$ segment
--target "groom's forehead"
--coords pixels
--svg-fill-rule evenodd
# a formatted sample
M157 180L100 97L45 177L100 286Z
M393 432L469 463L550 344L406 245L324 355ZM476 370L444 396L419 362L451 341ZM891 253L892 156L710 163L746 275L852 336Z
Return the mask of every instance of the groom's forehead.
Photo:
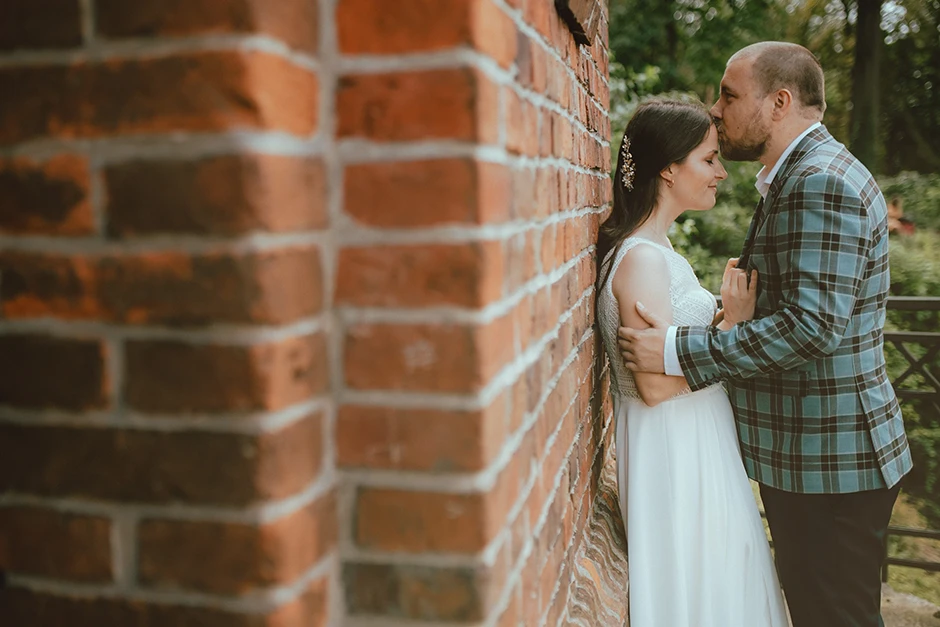
M742 91L747 89L750 85L752 80L751 63L749 60L735 60L728 64L721 80L721 88L733 91Z

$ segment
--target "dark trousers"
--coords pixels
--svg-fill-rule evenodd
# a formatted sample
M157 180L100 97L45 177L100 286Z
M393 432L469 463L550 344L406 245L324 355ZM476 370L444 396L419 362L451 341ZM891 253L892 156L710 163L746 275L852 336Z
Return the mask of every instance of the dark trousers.
M884 627L880 612L881 589L880 572L883 555L883 545L892 509L898 495L899 487L846 494L796 494L761 485L761 495L772 535L777 569L790 611L793 627Z

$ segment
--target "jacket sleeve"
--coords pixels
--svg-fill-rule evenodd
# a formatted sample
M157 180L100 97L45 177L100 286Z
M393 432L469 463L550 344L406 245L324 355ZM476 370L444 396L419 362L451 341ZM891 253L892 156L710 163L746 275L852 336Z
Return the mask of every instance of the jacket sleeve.
M725 378L747 378L762 374L792 369L830 354L838 348L853 310L868 260L871 234L867 211L857 192L846 185L843 179L831 173L817 173L797 179L790 190L784 191L767 217L768 236L773 239L781 275L782 297L771 315L736 325L731 331L722 332L713 327L680 327L677 332L676 345L680 363L690 386L695 390Z

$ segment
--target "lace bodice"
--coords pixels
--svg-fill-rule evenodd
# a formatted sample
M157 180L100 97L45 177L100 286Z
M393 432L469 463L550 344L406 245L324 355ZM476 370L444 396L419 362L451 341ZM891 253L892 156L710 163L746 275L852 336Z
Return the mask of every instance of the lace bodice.
M718 305L713 294L701 286L692 268L686 259L672 249L642 237L630 237L608 255L615 255L610 268L610 274L598 298L598 318L601 336L610 362L611 387L614 392L626 397L639 398L632 373L624 365L618 348L617 333L620 322L619 305L612 291L613 278L625 254L636 245L647 245L655 247L664 254L670 272L669 281L670 298L673 311L673 324L680 326L703 326L712 324Z

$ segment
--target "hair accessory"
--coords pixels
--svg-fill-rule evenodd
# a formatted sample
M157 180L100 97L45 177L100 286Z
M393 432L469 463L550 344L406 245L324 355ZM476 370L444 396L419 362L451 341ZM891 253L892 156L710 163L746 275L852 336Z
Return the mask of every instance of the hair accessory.
M625 136L621 147L622 161L621 171L622 173L622 180L624 185L628 191L632 191L635 174L635 168L632 156L630 152L630 140Z

